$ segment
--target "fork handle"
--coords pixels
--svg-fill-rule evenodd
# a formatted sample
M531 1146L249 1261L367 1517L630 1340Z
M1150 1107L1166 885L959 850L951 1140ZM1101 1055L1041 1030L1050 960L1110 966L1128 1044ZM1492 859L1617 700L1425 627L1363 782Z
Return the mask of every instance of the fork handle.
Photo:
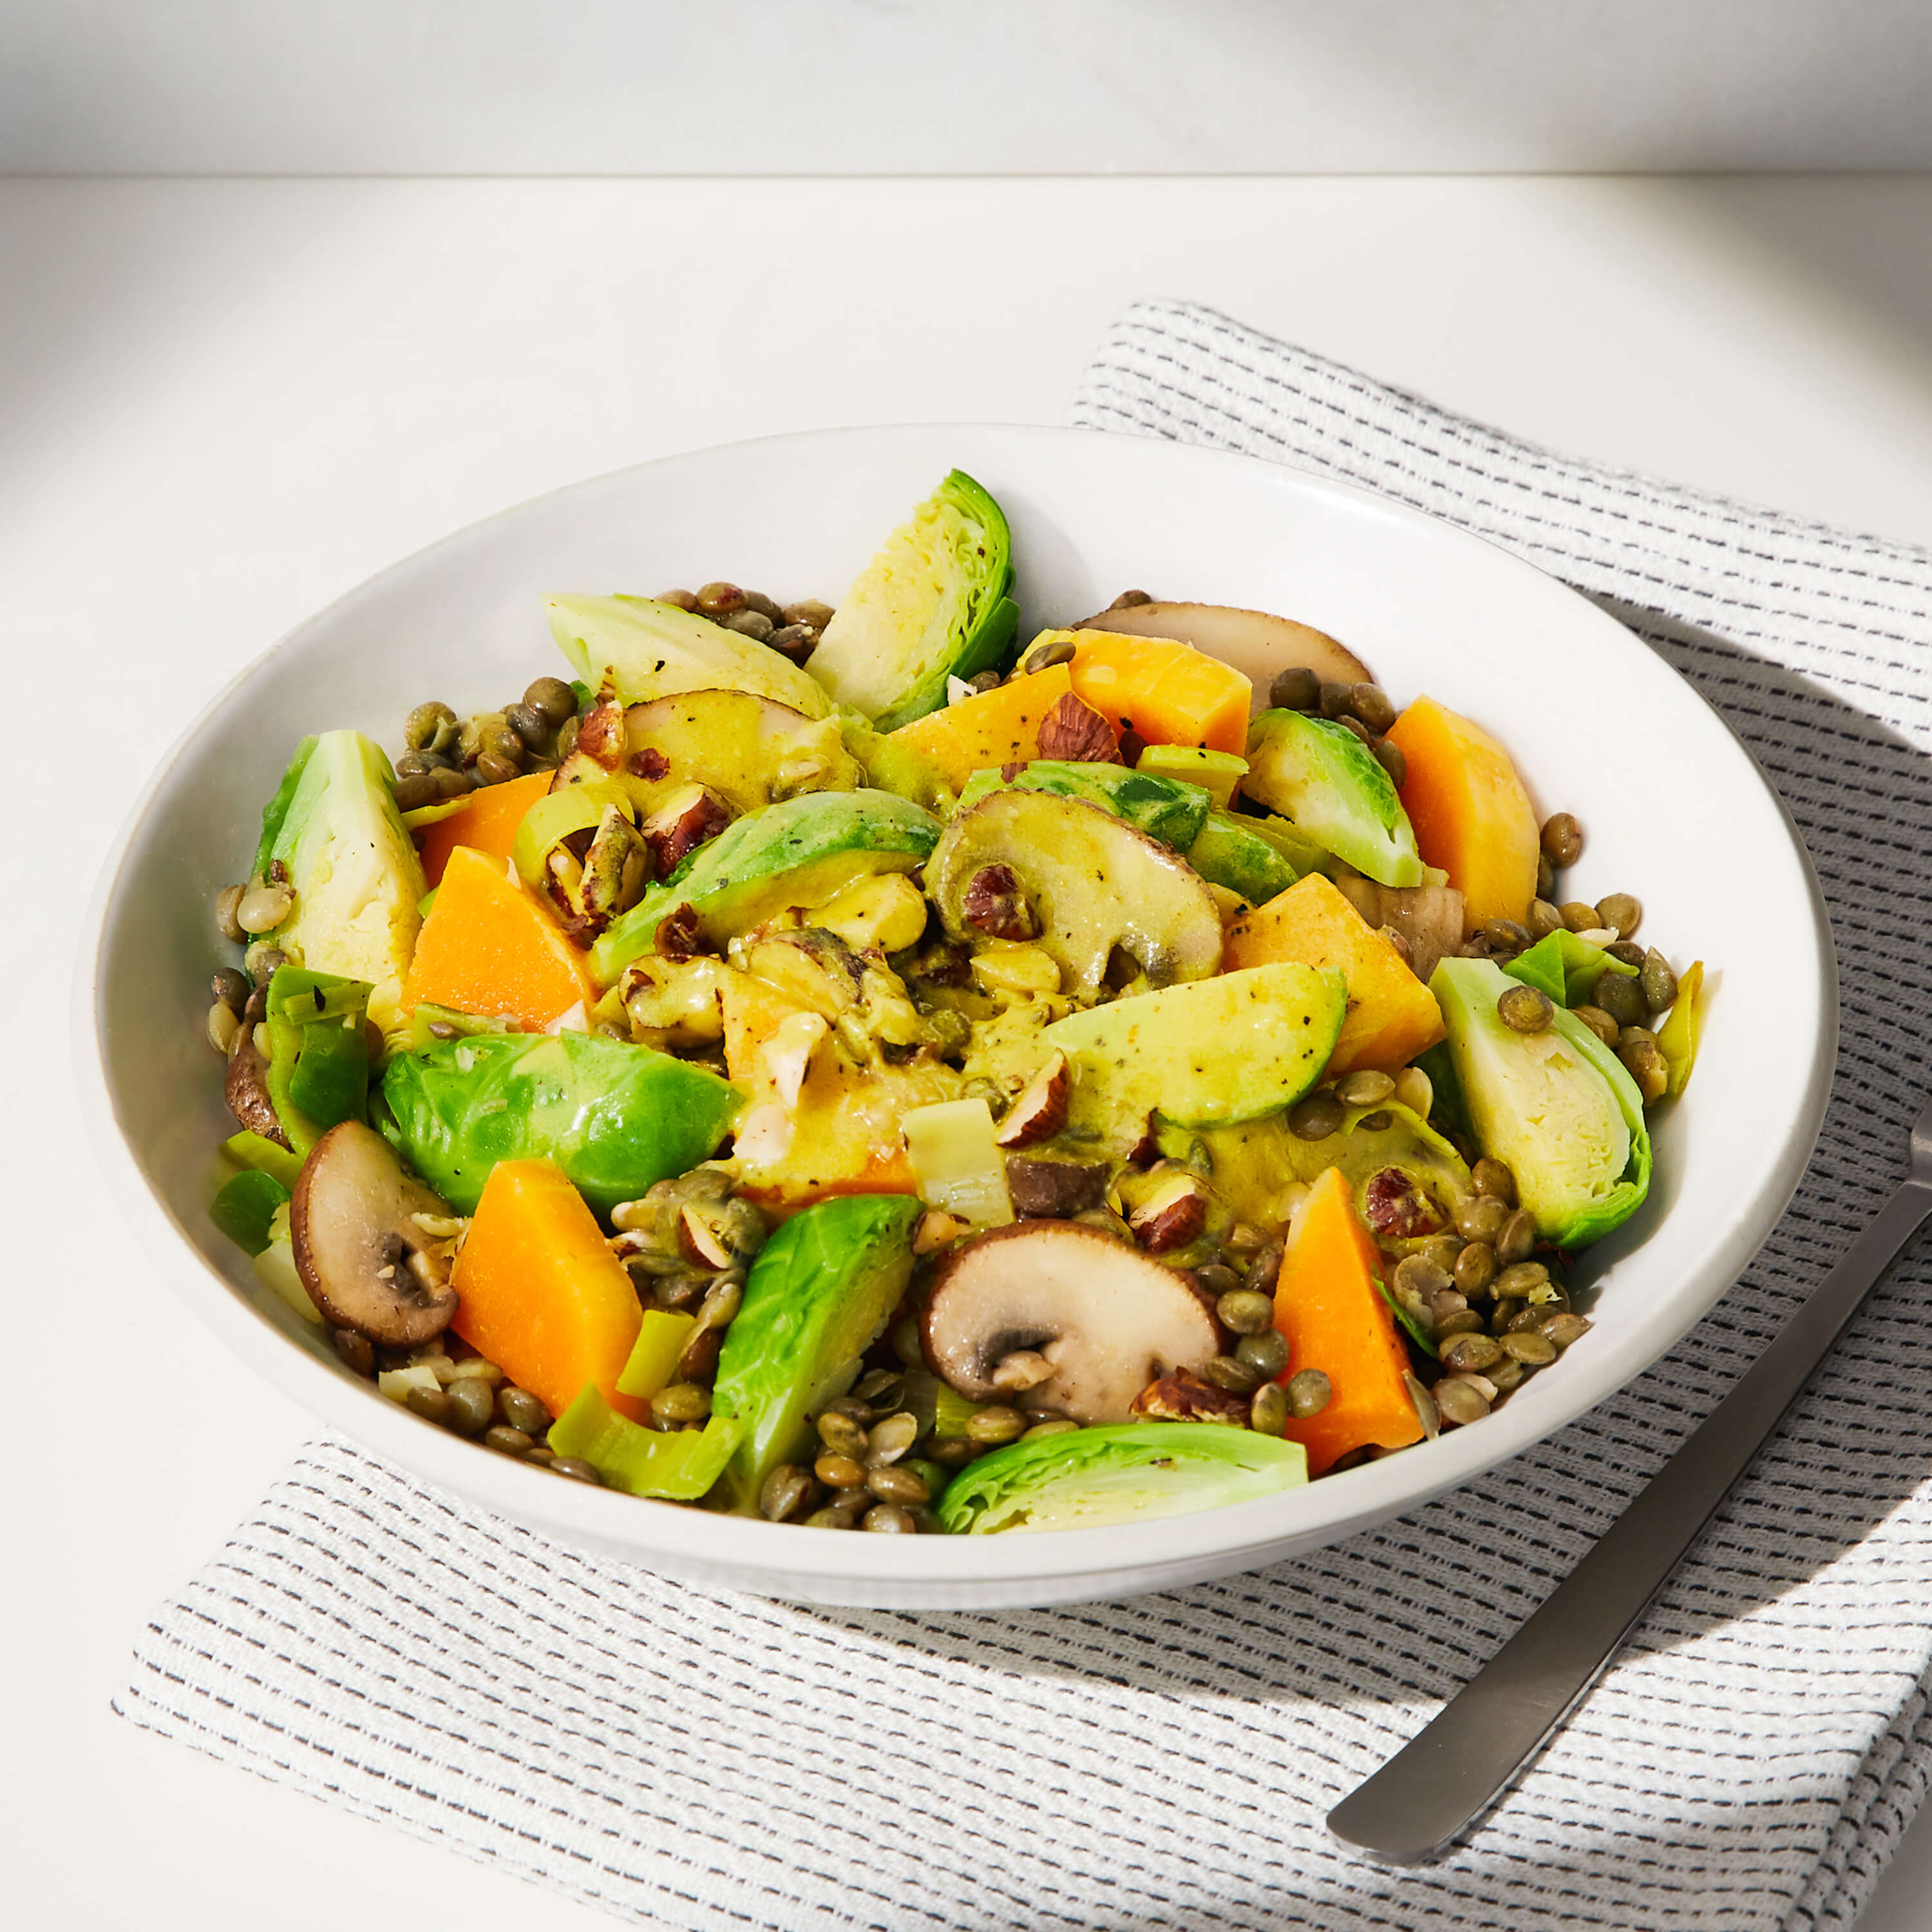
M1788 1410L1888 1264L1932 1212L1932 1184L1912 1178L1898 1189L1728 1394L1544 1602L1420 1733L1330 1811L1326 1822L1335 1838L1383 1862L1420 1864L1441 1853L1499 1797L1604 1673L1654 1597Z

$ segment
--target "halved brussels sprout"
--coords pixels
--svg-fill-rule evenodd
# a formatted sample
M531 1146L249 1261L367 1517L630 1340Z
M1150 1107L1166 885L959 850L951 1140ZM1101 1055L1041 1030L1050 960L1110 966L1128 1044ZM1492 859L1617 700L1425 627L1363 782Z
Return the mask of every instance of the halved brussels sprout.
M383 752L358 732L340 729L303 742L267 810L255 868L259 877L280 865L293 894L287 916L267 938L295 963L376 984L406 974L422 922L418 907L428 888L418 856L394 803L391 768Z
M910 1230L921 1204L908 1196L854 1195L822 1202L790 1218L767 1242L751 1269L741 1307L727 1334L714 1387L714 1414L736 1421L743 1434L728 1473L738 1507L754 1509L762 1484L774 1466L804 1454L810 1445L812 1418L855 1380L864 1351L876 1340L904 1293L912 1270Z
M991 496L966 473L955 470L890 538L841 601L810 660L810 673L837 701L855 708L884 732L944 707L950 677L968 679L1004 662L1016 634L1018 609L1006 594L1012 580L1010 536L1004 516Z
M788 906L820 907L862 876L884 871L911 872L926 860L940 833L937 821L919 808L888 793L868 791L808 794L744 815L691 854L665 881L650 889L640 904L616 922L590 950L590 967L599 986L609 986L630 961L651 950L664 920L688 905L704 945L712 948Z
M1215 1424L1153 1422L1095 1426L1057 1433L995 1450L971 1463L950 1483L938 1507L942 1526L950 1532L975 1534L1075 1528L1148 1520L1256 1498L1306 1483L1306 1456L1300 1444L1249 1430Z
M1184 854L1194 844L1209 811L1211 795L1202 786L1125 769L1118 764L1037 760L1028 762L1010 778L992 770L975 772L959 793L959 808L965 809L1000 789L1039 790L1094 804Z
M1520 1204L1533 1215L1543 1238L1562 1248L1576 1248L1600 1238L1627 1220L1645 1198L1651 1170L1651 1150L1640 1094L1625 1068L1585 1024L1559 1006L1546 1030L1527 1034L1511 1030L1497 1012L1498 998L1516 982L1492 961L1456 958L1442 960L1430 981L1448 1030L1445 1044L1474 1137L1485 1154L1508 1165L1514 1175Z
M766 697L814 718L828 716L832 708L822 688L802 670L765 645L671 604L640 597L558 595L544 599L554 638L593 694L608 688L626 706L680 692L705 689L728 689Z
M1064 1052L1074 1070L1072 1124L1103 1136L1139 1138L1150 1109L1180 1126L1224 1124L1277 1112L1303 1096L1319 1077L1336 1042L1346 1010L1346 980L1340 971L1286 962L1247 968L1114 1001L1057 1021L1044 1030L1043 1044Z
M1365 744L1344 725L1331 720L1283 709L1261 713L1250 726L1248 775L1243 784L1246 795L1290 820L1298 831L1379 884L1406 888L1423 884L1424 872L1413 831L1390 776Z
M592 1205L603 1211L642 1195L655 1181L684 1172L711 1154L737 1114L743 1099L739 1090L706 1069L642 1046L568 1030L557 1035L481 1034L398 1055L386 1072L382 1091L388 1118L378 1124L412 1168L464 1214L473 1211L491 1168L498 1160L540 1157L554 1160Z

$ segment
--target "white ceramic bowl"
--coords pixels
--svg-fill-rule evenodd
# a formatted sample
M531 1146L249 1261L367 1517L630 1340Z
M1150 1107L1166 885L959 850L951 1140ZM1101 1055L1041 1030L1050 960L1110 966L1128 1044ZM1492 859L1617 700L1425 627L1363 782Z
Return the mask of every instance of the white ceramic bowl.
M1779 802L1723 723L1646 646L1578 596L1502 550L1364 491L1222 452L1053 429L964 426L817 432L657 461L537 500L455 535L376 577L276 644L212 704L161 765L102 878L76 1010L82 1084L99 1154L118 1200L162 1270L226 1346L327 1422L430 1482L547 1534L678 1576L797 1600L884 1606L976 1607L1114 1598L1250 1568L1358 1532L1506 1459L1600 1402L1654 1360L1718 1298L1768 1234L1801 1175L1822 1115L1832 1063L1837 1007L1829 934L1808 862ZM1138 1525L977 1538L845 1535L716 1516L585 1488L512 1463L416 1420L262 1311L246 1259L209 1225L215 1143L232 1130L200 1028L220 946L212 922L214 890L244 870L262 805L302 734L351 724L394 748L406 710L431 696L462 707L502 700L559 663L538 600L548 590L654 590L720 576L835 602L885 533L956 464L988 485L1012 520L1024 629L1078 619L1126 587L1288 614L1340 636L1400 700L1424 688L1496 732L1517 757L1541 812L1574 810L1589 830L1587 855L1568 884L1587 898L1627 889L1644 901L1646 937L1718 969L1702 1055L1689 1093L1658 1120L1656 1178L1642 1213L1598 1250L1594 1330L1483 1424L1280 1497Z

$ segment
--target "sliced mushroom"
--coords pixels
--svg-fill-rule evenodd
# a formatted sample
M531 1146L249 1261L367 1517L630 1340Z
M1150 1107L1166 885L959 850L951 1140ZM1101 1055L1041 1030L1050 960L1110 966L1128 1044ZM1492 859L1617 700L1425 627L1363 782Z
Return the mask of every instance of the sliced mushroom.
M630 706L622 715L622 734L628 770L649 779L704 774L734 813L744 813L809 790L853 789L860 783L860 770L844 748L836 719L814 718L770 698L743 692L712 689L685 692Z
M294 1260L306 1291L328 1321L387 1346L418 1346L442 1332L454 1313L459 1299L448 1282L449 1263L415 1217L451 1218L452 1210L425 1186L404 1174L397 1156L380 1134L360 1122L344 1121L322 1136L303 1163L290 1207Z
M1084 620L1075 628L1171 640L1187 644L1246 674L1253 683L1259 704L1265 704L1274 676L1283 670L1306 665L1322 680L1351 684L1376 682L1368 667L1334 638L1294 620L1244 608L1190 602L1156 601L1107 610Z
M1360 876L1344 876L1337 886L1367 924L1376 928L1392 928L1407 946L1409 969L1426 985L1441 958L1457 953L1465 938L1465 908L1462 892L1444 884L1404 888L1388 887Z
M1018 1352L1036 1353L1052 1365L1052 1374L1017 1395L1022 1408L1064 1414L1084 1424L1126 1422L1139 1394L1150 1383L1182 1368L1199 1369L1219 1353L1218 1330L1211 1312L1191 1279L1092 1228L1075 1222L1030 1221L994 1230L961 1245L938 1264L929 1289L921 1330L926 1361L956 1392L978 1402L1012 1400L1016 1391L996 1378L1000 1366Z
M227 1063L224 1095L232 1114L242 1126L286 1148L290 1144L266 1087L266 1065L254 1045L251 1029L244 1028Z
M1106 1166L1008 1154L1005 1163L1009 1192L1016 1214L1022 1219L1068 1219L1099 1205L1105 1192L1109 1171Z
M1224 944L1220 913L1204 882L1172 850L1094 805L1040 791L997 790L957 815L941 835L924 869L927 890L950 934L968 940L976 936L973 888L990 872L1009 872L1039 924L1037 944L1060 968L1066 990L1092 994L1105 981L1110 958L1118 947L1155 988L1217 973Z

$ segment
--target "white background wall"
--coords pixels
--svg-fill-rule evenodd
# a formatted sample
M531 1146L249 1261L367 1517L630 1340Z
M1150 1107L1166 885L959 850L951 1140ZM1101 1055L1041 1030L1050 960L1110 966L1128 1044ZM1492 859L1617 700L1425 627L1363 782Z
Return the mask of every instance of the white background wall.
M1927 0L0 0L0 171L549 173L1302 172L1907 168L1932 166L1932 4Z

